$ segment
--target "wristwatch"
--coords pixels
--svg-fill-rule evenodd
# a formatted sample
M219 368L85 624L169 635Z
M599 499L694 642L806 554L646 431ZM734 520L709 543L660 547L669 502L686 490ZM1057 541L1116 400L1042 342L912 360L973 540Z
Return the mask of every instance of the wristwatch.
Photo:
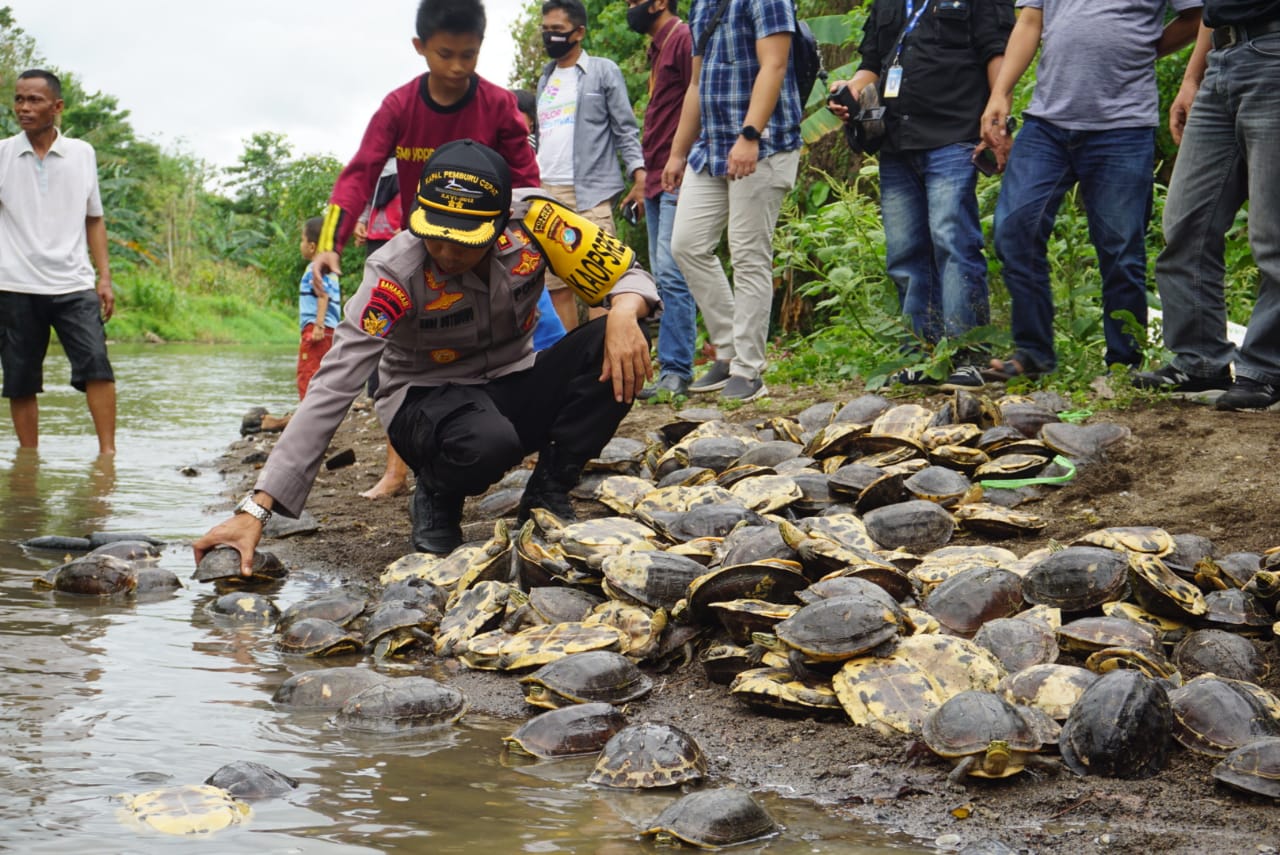
M744 125L741 129L739 135L749 141L759 141L761 138L761 132L753 126L749 125Z
M264 527L273 516L273 512L254 501L252 492L235 506L235 512L247 514L257 519Z

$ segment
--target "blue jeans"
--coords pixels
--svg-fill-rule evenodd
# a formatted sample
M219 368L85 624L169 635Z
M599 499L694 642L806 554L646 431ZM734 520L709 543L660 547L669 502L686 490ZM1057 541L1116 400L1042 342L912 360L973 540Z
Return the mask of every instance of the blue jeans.
M917 335L927 343L935 343L944 337L954 337L989 322L987 268L975 189L977 172L971 160L973 144L958 143L927 150L882 154L880 161L881 205L886 241L887 273L897 286L901 308Z
M1147 323L1145 234L1151 217L1154 159L1154 128L1123 128L1095 131L1069 130L1030 116L1016 137L1002 183L994 219L995 245L1012 303L1012 339L1025 369L1049 372L1056 367L1053 333L1054 309L1046 247L1064 195L1077 182L1099 265L1107 364L1138 365L1142 357L1136 340L1124 331L1124 322L1110 316L1117 311L1129 311L1140 325Z
M672 193L662 192L659 196L645 199L645 217L647 225L650 267L663 303L663 314L660 319L657 341L657 353L661 374L674 374L686 380L691 379L696 339L696 304L683 275L672 256L670 246L678 196Z
M1271 384L1280 384L1280 164L1276 156L1280 123L1280 35L1272 34L1208 54L1208 67L1185 129L1163 214L1167 245L1156 262L1156 278L1163 306L1163 330L1165 346L1175 354L1173 365L1191 375L1206 377L1223 374L1234 359L1236 375ZM1258 294L1240 352L1226 337L1226 312L1223 289L1225 234L1246 197L1249 201L1248 224L1250 246L1259 272Z

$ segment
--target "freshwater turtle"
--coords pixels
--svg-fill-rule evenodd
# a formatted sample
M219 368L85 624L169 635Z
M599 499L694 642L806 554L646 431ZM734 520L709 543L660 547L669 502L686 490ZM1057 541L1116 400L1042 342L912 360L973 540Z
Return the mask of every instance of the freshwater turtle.
M251 814L251 806L218 787L205 784L168 787L138 794L121 795L125 817L135 823L163 833L175 835L209 834L245 821Z
M588 472L596 471L622 475L636 476L643 472L646 446L643 441L627 437L615 436L608 441L597 456L586 463L584 470Z
M441 622L441 614L434 606L428 605L423 608L401 602L394 601L380 604L370 615L364 629L364 644L377 660L384 660L424 649L433 649L434 640L431 634Z
M618 514L629 514L641 499L655 488L653 482L647 479L632 475L612 475L597 483L592 497Z
M364 596L350 591L336 591L294 604L284 610L277 624L277 631L284 632L297 621L308 618L317 618L333 622L343 627L349 626L364 613L369 601Z
M1011 551L1001 547L986 545L978 546L950 545L933 550L920 557L920 561L908 572L909 577L920 586L922 593L927 596L929 592L950 577L966 570L987 567L1002 567L1007 569L1015 565L1018 557Z
M131 593L136 590L138 578L136 569L132 563L112 556L102 555L94 557L86 556L71 561L55 568L36 581L35 587L48 587L62 593L88 596L105 597Z
M653 608L671 609L686 593L691 582L706 572L706 568L692 559L663 551L626 549L602 561L605 591L615 597L620 597Z
M1267 738L1254 741L1235 749L1213 768L1212 775L1216 780L1242 791L1275 799L1280 799L1280 738Z
M302 618L292 622L279 636L276 643L277 648L287 654L314 657L327 657L359 652L363 643L361 638L349 632L333 621L320 618Z
M562 586L538 586L530 589L527 594L515 589L508 590L506 606L501 628L510 633L515 633L527 626L582 621L599 605L606 600L590 591Z
M494 581L482 581L464 591L450 607L441 620L434 637L434 651L437 656L451 656L459 643L494 627L501 621L510 595L514 588L507 583Z
M443 560L441 556L429 553L422 553L414 552L403 556L389 563L384 569L379 578L380 584L387 586L399 582L414 579L435 584L431 579L433 568Z
M408 676L377 683L349 698L339 711L336 721L341 727L352 730L377 733L400 733L421 728L455 723L463 716L467 706L465 696L457 689L426 677Z
M719 563L724 566L748 563L764 559L798 560L798 554L785 540L778 525L769 524L756 526L739 526L723 538L719 551Z
M1247 634L1261 634L1267 632L1275 620L1275 616L1258 598L1239 588L1230 588L1222 590L1210 591L1205 597L1206 612L1201 616L1201 620L1206 626Z
M278 687L272 697L272 701L282 706L297 709L332 710L340 709L350 697L375 684L383 682L389 678L373 670L351 666L316 669L291 676Z
M670 540L678 543L701 537L724 537L739 525L758 526L764 524L764 520L759 514L745 506L736 497L724 503L696 505L681 513L655 513L650 516L655 527Z
M683 611L689 621L700 624L712 623L716 618L709 603L748 598L781 603L795 602L795 594L809 585L809 581L800 570L798 563L766 559L748 564L723 567L710 571L694 580L689 587Z
M999 618L984 622L973 636L973 641L991 651L1010 674L1035 665L1051 664L1057 660L1059 649L1054 630L1042 621L1023 619L1017 616L1009 618Z
M951 514L934 502L919 500L911 500L878 508L863 515L863 521L872 540L888 549L903 547L918 551L926 551L945 545L950 539L955 527L955 521Z
M1117 669L1103 675L1090 685L1072 707L1063 726L1059 739L1059 748L1064 762L1075 774L1134 779L1148 778L1156 774L1166 765L1171 740L1172 712L1166 687L1159 681L1153 680L1135 670Z
M378 603L398 602L404 605L413 606L424 609L429 606L443 613L448 599L448 592L436 585L418 577L408 577L387 583L378 597Z
M1260 693L1266 691L1250 684L1208 674L1200 676L1169 692L1169 700L1172 710L1174 736L1180 744L1193 751L1221 758L1241 746L1261 738L1280 737L1280 721L1273 712L1279 704L1273 696L1263 698Z
M1059 626L1057 633L1060 647L1067 652L1089 653L1106 648L1122 647L1154 650L1158 644L1154 630L1142 624L1122 618L1112 617L1084 617Z
M973 502L957 506L953 511L953 515L961 531L993 538L1005 538L1020 537L1041 532L1047 527L1047 521L1040 516L989 502Z
M1270 663L1260 652L1254 642L1237 634L1215 629L1204 629L1191 632L1175 646L1172 659L1184 677L1193 678L1204 673L1212 673L1224 678L1247 681L1260 684L1269 673Z
M524 723L509 736L503 737L503 742L509 751L545 759L598 753L611 737L628 724L627 718L618 708L606 703L585 703L546 711L535 716Z
M634 661L643 662L658 649L662 636L668 626L669 618L666 608L653 609L615 599L599 605L583 622L584 627L609 629L618 632L619 645L615 647L602 644L592 647L581 645L568 652L580 652L590 649L615 649Z
M902 485L912 498L934 502L945 508L953 508L958 505L979 500L983 490L957 471L939 466L927 466L903 480Z
M1093 546L1073 546L1054 552L1033 566L1022 579L1023 594L1028 602L1061 608L1065 612L1076 612L1088 610L1108 601L1124 599L1128 592L1129 563L1126 553Z
M1167 555L1177 547L1172 535L1165 530L1154 526L1119 526L1099 529L1080 536L1070 545L1091 545L1111 549L1124 550L1159 556Z
M219 768L204 781L205 784L223 789L233 797L244 799L257 799L274 797L286 794L298 786L298 781L263 764L252 761L234 761Z
M829 416L827 421L849 422L871 424L877 418L894 406L893 401L882 395L871 393L863 393L838 409L833 418ZM825 405L815 405L800 414L800 423L805 424L804 414Z
M1073 665L1054 663L1030 666L1009 674L1000 681L998 689L1010 703L1034 707L1059 721L1065 720L1071 709L1083 694L1098 678L1098 673Z
M1178 576L1155 554L1132 551L1129 557L1131 590L1134 600L1146 610L1156 615L1165 616L1184 621L1205 614L1208 608L1204 595L1196 586Z
M1010 776L1030 766L1057 770L1056 764L1036 754L1051 736L1056 736L1057 726L1030 708L1014 706L993 692L965 691L949 699L924 719L921 732L925 745L937 755L951 761L955 765L947 779L953 785L960 785L966 776L997 778Z
M964 570L951 576L931 590L924 602L924 610L934 616L949 632L971 638L987 621L1010 617L1020 611L1023 605L1022 580L1016 573L998 567L988 566Z
M888 607L881 600L857 595L846 595L822 600L803 607L792 616L775 625L773 634L757 633L752 636L754 643L787 655L793 673L797 679L805 679L810 673L805 662L839 662L873 651L889 652L896 641L908 628L908 620L901 609Z
M787 439L776 438L752 445L738 458L734 461L735 465L753 464L773 467L780 463L793 459L802 453L802 446L800 442Z
M754 632L769 632L781 621L791 617L799 610L800 606L796 604L780 604L758 599L744 598L708 604L731 639L735 644L749 644Z
M506 520L500 518L495 522L492 536L473 553L454 587L451 600L455 600L464 591L483 581L493 581L506 582L510 577L510 557L513 546L513 539Z
M700 780L706 776L707 762L701 749L692 736L674 725L645 722L627 726L613 735L605 745L593 770L588 777L588 783L617 788L655 788L670 787Z
M803 491L791 476L777 474L763 474L738 481L729 489L746 507L758 513L765 514L780 511L803 497Z
M251 575L241 576L241 561L239 551L232 547L218 546L206 553L197 566L192 578L201 582L213 582L218 586L263 585L276 583L287 575L287 570L276 554L263 550L255 550L251 565Z
M459 660L469 668L484 670L519 670L542 666L569 656L589 651L604 650L619 651L625 642L625 634L613 627L592 626L582 622L564 622L555 624L528 627L513 635L499 629L474 636L459 643L455 650Z
M598 572L604 559L629 547L633 549L658 549L660 544L658 534L647 526L633 520L620 517L603 517L565 525L551 513L541 508L531 510L532 518L549 543L559 543L567 559L593 572Z
M652 691L653 681L624 656L616 652L596 650L563 657L520 679L525 686L525 701L531 705L554 708L580 703L600 702L622 704L642 697Z
M89 552L85 557L107 555L118 558L128 562L139 562L157 559L161 554L161 546L150 541L126 539L102 544Z
M729 788L717 788L690 793L669 805L641 833L659 843L679 842L706 849L715 849L759 840L778 833L779 829L772 817L745 791Z
M254 623L262 625L276 624L281 612L273 601L267 597L251 591L234 591L222 595L206 604L205 611L216 618L242 623Z
M766 712L810 716L820 718L843 717L844 711L830 683L826 681L808 681L796 679L789 667L762 667L743 670L734 677L729 686L730 693L749 707Z

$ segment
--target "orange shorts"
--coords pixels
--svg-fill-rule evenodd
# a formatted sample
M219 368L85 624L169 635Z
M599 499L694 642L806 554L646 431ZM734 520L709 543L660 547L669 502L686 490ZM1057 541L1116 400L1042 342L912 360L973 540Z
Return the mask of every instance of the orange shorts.
M302 329L297 365L297 384L299 400L303 399L310 381L316 372L324 355L331 349L334 333L334 329L326 328L324 336L319 342L312 341L312 331L315 324L308 324Z

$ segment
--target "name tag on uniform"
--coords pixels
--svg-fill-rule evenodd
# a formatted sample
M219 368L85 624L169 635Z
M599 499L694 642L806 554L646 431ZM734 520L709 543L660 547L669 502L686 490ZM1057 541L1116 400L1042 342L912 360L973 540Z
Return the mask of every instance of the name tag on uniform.
M901 65L893 65L889 70L886 79L884 93L884 98L894 98L898 97L902 81L903 71Z

